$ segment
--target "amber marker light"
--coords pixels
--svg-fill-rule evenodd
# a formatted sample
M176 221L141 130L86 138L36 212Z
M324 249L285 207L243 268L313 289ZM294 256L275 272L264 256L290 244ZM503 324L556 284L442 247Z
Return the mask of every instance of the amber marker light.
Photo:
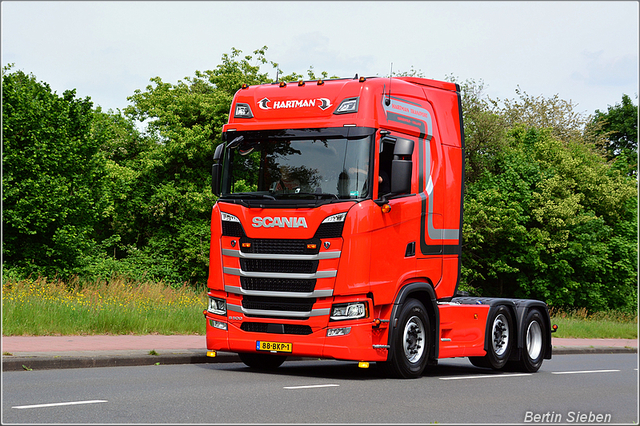
M312 243L306 245L307 249L309 249L313 250L317 248L317 245L315 244L310 244Z
M360 77L359 80L360 83L362 83L366 81L366 78L364 77Z
M251 243L247 242L243 243L240 245L244 248L249 248L251 247Z
M279 83L279 87L282 88L286 86L286 82L283 81Z
M552 327L552 332L556 332L558 330L558 326L557 324L553 324Z
M304 86L305 84L306 83L302 80L301 79L298 83L298 86Z
M243 83L241 87L242 89L246 89L250 86L248 84L244 83Z
M388 204L386 203L381 207L382 213L389 213L391 210L391 206Z
M320 79L320 80L317 81L317 85L324 85L324 81Z

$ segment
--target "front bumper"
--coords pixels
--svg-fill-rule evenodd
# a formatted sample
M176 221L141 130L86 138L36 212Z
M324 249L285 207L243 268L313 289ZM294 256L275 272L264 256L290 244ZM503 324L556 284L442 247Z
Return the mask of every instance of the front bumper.
M217 316L205 310L207 350L238 352L256 352L256 342L263 341L293 344L291 353L281 353L286 355L375 362L387 360L388 352L386 346L388 329L384 326L376 325L371 318L349 321L331 322L329 326L313 330L311 334L306 335L252 332L243 331L240 327L243 321L229 321L227 317ZM350 332L345 335L327 337L327 328L343 328L350 327ZM227 323L227 330L216 328L211 325L211 320ZM287 320L271 320L283 322Z

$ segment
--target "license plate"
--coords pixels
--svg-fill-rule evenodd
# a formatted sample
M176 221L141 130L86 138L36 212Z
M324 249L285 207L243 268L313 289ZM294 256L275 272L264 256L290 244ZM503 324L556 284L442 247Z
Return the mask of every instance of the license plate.
M273 342L261 341L256 341L256 350L259 351L281 352L285 352L289 353L292 352L292 343Z

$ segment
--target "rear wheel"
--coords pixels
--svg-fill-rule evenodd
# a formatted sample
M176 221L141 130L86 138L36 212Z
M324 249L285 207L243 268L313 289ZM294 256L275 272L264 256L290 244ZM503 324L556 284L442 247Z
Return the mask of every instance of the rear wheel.
M541 367L546 349L546 330L544 326L544 322L541 314L539 310L532 310L527 313L524 325L525 334L524 337L524 345L521 358L518 364L519 369L525 372L536 372Z
M415 378L420 377L427 364L429 354L430 342L430 325L429 318L423 304L419 301L415 299L410 299L404 304L398 319L398 326L395 331L392 347L390 347L390 360L382 363L385 370L392 376L400 378Z
M239 356L242 362L251 368L261 370L272 370L277 368L286 360L286 356L266 354L250 353L238 353Z
M502 369L508 361L513 345L513 321L510 311L504 306L499 306L494 312L490 320L491 327L489 331L490 335L489 347L487 349L487 354L483 357L469 357L471 363L476 366L490 368L497 370Z

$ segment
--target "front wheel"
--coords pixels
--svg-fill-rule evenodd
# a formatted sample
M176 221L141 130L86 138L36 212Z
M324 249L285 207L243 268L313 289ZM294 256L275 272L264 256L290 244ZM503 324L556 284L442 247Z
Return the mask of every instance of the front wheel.
M277 368L286 360L286 356L278 355L265 354L251 353L239 353L240 360L249 367L254 369L261 370L272 370Z
M420 377L427 364L429 355L430 341L430 324L428 315L422 303L415 299L410 299L404 304L398 319L398 327L395 329L393 342L390 348L390 360L382 363L383 367L391 376L401 378L415 378Z
M487 354L483 357L469 357L472 364L479 367L491 368L495 370L500 370L505 366L509 358L513 344L513 321L510 311L504 306L499 306L492 315L489 321L491 325Z

